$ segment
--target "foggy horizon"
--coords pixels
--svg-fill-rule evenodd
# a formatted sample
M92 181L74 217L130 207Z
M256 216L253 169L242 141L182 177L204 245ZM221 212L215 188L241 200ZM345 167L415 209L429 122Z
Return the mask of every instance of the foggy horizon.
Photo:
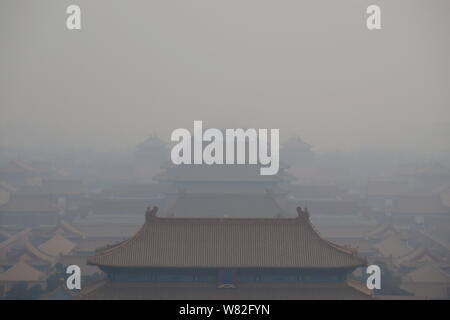
M165 318L249 316L288 314L303 315L299 304L285 304L287 300L450 300L450 0L396 0L311 0L303 1L247 0L211 1L207 0L139 1L109 0L2 0L0 10L0 300L174 300L169 303L146 304L146 314L164 314Z
M6 1L1 3L0 41L2 48L0 63L1 74L0 146L19 149L56 151L89 149L101 151L130 150L154 133L167 142L175 128L191 128L194 120L201 120L209 127L238 128L279 128L281 142L296 135L322 152L351 152L371 149L436 154L449 154L450 121L448 84L450 79L450 47L446 33L450 6L447 1L437 1L431 8L421 1L378 1L383 8L384 29L377 33L367 32L362 22L368 1L352 1L337 3L310 1L303 3L286 2L278 6L268 1L251 1L222 4L197 1L186 4L181 1L124 4L119 1L109 1L102 4L77 1L84 9L82 30L73 33L66 30L63 12L70 1L51 2L43 1L21 6L21 1Z

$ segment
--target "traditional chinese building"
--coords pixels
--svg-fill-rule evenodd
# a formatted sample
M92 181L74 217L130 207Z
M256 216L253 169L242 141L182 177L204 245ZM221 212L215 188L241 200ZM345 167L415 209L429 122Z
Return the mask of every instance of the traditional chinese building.
M357 268L365 265L365 261L348 248L336 245L322 238L315 230L310 221L307 209L298 208L298 216L289 218L278 217L277 212L273 213L273 218L182 218L156 215L157 207L146 212L146 221L142 227L132 238L112 246L97 250L96 254L88 259L88 264L97 266L108 275L108 280L85 289L81 294L87 299L266 299L347 299L369 298L369 294L358 289L355 283L347 281L347 275ZM270 202L270 195L262 195L259 200ZM257 205L257 198L251 200Z

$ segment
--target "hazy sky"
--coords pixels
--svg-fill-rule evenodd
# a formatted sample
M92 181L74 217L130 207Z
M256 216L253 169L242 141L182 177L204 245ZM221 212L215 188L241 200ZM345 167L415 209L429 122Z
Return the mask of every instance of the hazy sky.
M239 127L280 128L281 139L297 134L320 150L351 150L370 147L438 152L450 149L450 0L343 1L227 0L90 1L0 0L0 145L23 148L62 149L87 147L102 150L114 150L132 147L154 132L167 141L173 129L181 127L192 129L193 120L202 120L211 127L232 128ZM382 9L382 31L368 31L365 26L366 6L377 3ZM71 4L79 4L82 11L82 31L66 30L66 7Z

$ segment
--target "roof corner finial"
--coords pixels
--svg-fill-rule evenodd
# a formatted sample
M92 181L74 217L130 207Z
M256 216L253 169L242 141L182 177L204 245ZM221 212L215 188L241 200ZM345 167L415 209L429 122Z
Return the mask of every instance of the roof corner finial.
M296 207L296 210L298 214L298 218L299 217L303 216L304 212L302 208L303 207L298 206L300 207Z
M296 208L298 215L298 217L303 217L307 219L308 221L309 219L309 213L307 207L304 208L304 209L299 206L299 207Z
M151 219L156 218L156 214L158 210L158 208L159 207L155 206L152 208L151 209L150 206L148 206L145 215L146 222L147 222Z

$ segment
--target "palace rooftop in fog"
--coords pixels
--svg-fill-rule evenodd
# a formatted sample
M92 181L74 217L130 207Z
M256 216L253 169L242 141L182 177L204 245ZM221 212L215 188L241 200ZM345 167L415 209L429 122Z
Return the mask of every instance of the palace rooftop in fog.
M293 218L173 218L156 216L157 208L147 210L145 223L135 236L118 244L99 249L94 256L88 258L88 264L95 265L108 274L108 280L94 289L88 288L83 292L86 298L159 298L169 291L173 291L172 298L188 298L195 294L198 299L220 298L249 298L257 294L259 298L270 297L272 289L277 290L279 297L295 299L310 296L317 298L366 298L370 296L350 286L346 280L348 274L358 267L364 266L366 262L351 249L333 244L320 237L311 224L307 210L298 209L298 216ZM221 290L233 287L237 290L224 294Z
M89 258L90 263L105 267L191 267L195 268L216 267L242 267L249 268L272 267L295 268L352 268L362 266L365 262L348 249L333 244L321 238L313 229L306 217L270 219L243 219L187 218L183 219L175 218L159 218L148 213L146 222L142 228L134 237L115 246L97 251L96 256Z

